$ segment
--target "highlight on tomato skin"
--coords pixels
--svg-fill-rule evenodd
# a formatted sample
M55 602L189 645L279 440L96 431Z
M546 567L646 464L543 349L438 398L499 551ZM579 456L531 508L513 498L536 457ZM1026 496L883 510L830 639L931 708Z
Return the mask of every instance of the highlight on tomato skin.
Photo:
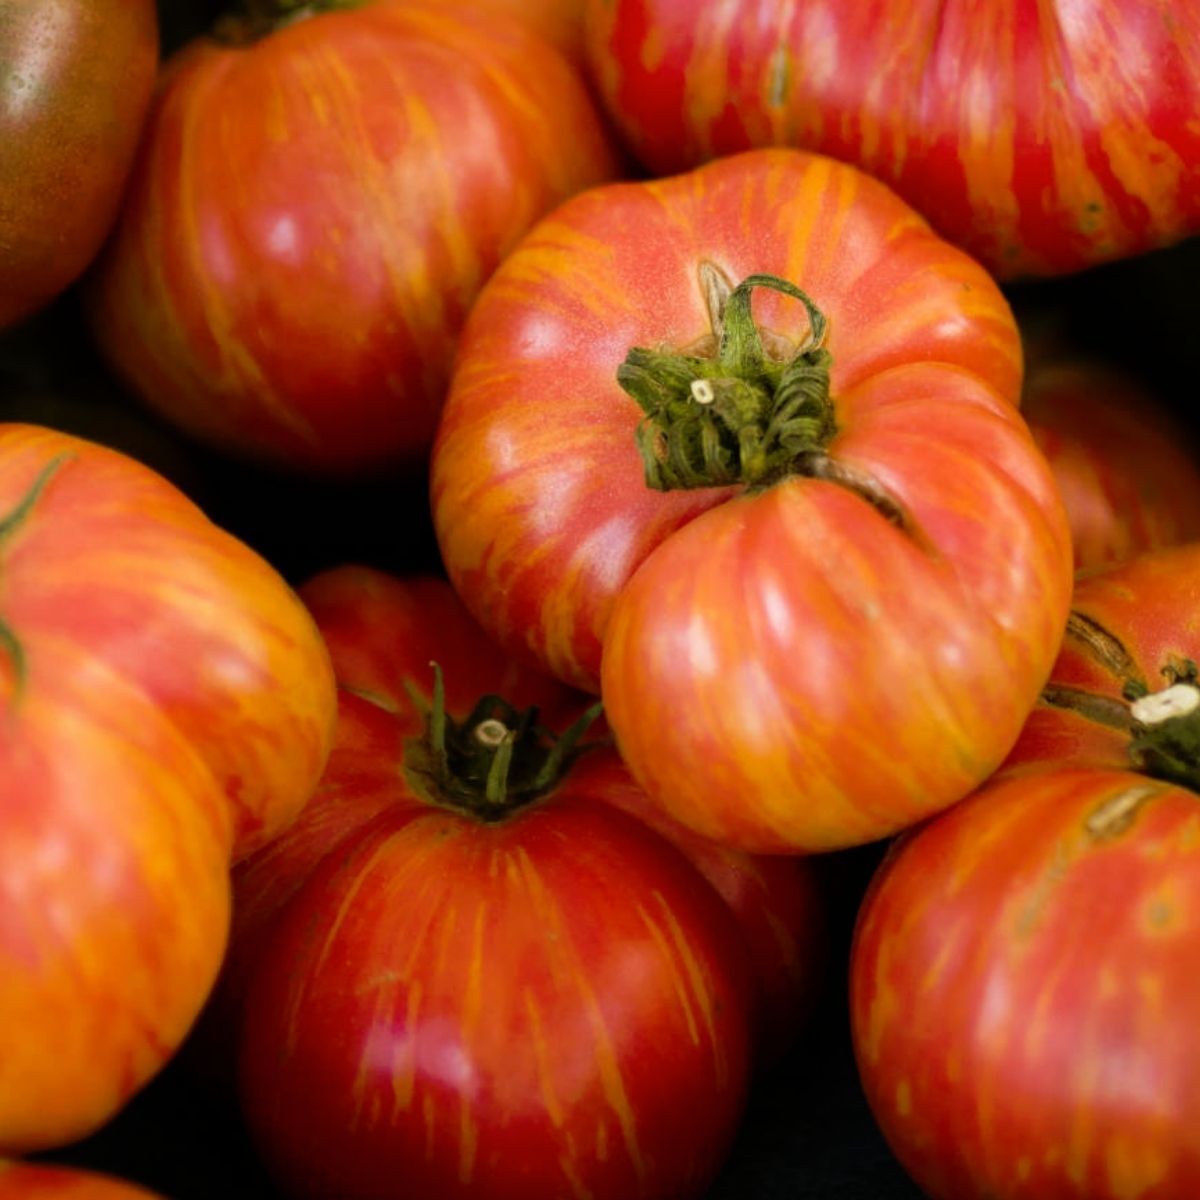
M1200 1186L1200 1037L1196 1021L1196 975L1200 952L1200 696L1194 598L1200 585L1200 543L1158 550L1079 578L1063 650L1041 699L1003 768L972 796L894 843L862 901L852 947L850 1001L855 1054L871 1109L898 1159L932 1200L1118 1200L1133 1195L1158 1200L1194 1195Z
M444 580L395 578L367 567L341 567L323 573L300 588L330 647L342 690L338 735L321 788L292 828L236 868L234 927L225 970L200 1028L202 1053L237 1054L243 1107L257 1146L292 1195L350 1198L392 1196L399 1177L425 1196L538 1197L584 1186L593 1196L702 1196L738 1125L751 1070L775 1061L792 1041L819 985L821 908L814 880L796 861L760 862L640 815L636 788L610 747L571 750L563 737L560 781L528 789L533 751L517 738L504 790L486 801L474 791L496 767L464 766L482 734L591 717L592 699L511 661L474 623ZM452 777L441 778L428 741L443 722ZM493 700L471 709L503 679L522 709Z
M164 65L143 142L113 237L88 279L83 299L93 337L113 371L149 406L188 434L235 456L326 477L420 469L432 437L458 332L481 284L537 216L569 194L620 173L617 152L579 73L552 45L512 16L412 0L298 5L268 0L178 49Z
M276 571L247 546L212 524L192 502L149 468L115 451L41 426L0 424L0 698L6 719L0 724L0 826L0 1104L0 1149L14 1155L65 1145L98 1129L158 1072L182 1042L216 979L228 936L231 861L276 836L310 798L332 743L336 696L327 652L312 618Z
M712 158L770 145L794 145L852 162L893 187L941 232L1004 279L1061 275L1177 243L1200 231L1200 133L1191 117L1200 103L1196 10L1166 1L1091 0L1024 5L998 0L924 0L902 6L881 0L780 0L767 10L750 0L586 0L584 39L593 81L628 145L653 174L686 170Z

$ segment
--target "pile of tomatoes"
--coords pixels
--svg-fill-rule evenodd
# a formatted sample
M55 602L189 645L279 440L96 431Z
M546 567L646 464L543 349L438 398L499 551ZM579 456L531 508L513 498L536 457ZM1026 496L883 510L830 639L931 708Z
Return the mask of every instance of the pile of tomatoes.
M958 1200L1180 1200L1200 1193L1200 481L1190 381L1200 368L1189 313L1200 213L1200 16L1163 0L1022 5L646 0L337 0L26 0L0 13L0 1198L241 1195L302 1200L639 1200L833 1194L815 1139L787 1126L848 1111L885 1152L862 1193ZM178 1123L203 1107L217 1160L242 1155L219 1187L180 1165Z

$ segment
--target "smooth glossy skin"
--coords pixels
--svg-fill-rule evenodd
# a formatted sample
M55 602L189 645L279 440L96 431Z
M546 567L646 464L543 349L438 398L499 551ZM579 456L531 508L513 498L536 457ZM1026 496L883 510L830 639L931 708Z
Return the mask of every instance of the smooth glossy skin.
M991 772L1010 747L1054 657L1070 595L1070 550L1066 522L1048 470L1019 416L1020 346L1010 311L992 280L882 186L850 167L797 151L763 150L718 161L684 177L601 188L570 202L537 227L494 277L469 322L432 462L433 513L443 560L462 598L503 643L586 687L601 681L608 719L635 777L656 803L699 833L757 853L828 849L882 837L961 797ZM730 488L661 493L646 489L633 437L641 411L615 384L615 369L631 346L692 346L709 332L697 271L705 259L719 264L732 280L767 271L800 285L828 317L837 432L827 451L836 461L874 478L912 518L905 534L848 487L798 477L754 494ZM761 326L798 341L806 328L803 307L773 294L761 294L755 305Z
M1111 565L1152 549L1200 538L1200 467L1186 432L1167 409L1136 381L1096 362L1033 363L1025 379L1022 410L1037 444L1049 462L1069 516L1077 568L1086 569Z
M37 1163L0 1163L0 1200L158 1200L156 1193L112 1177L94 1172Z
M803 146L855 163L893 186L943 232L1005 278L1062 273L1169 244L1200 230L1200 131L1193 118L1200 104L1200 18L1193 6L1166 0L922 0L898 5L887 0L726 0L587 0L585 42L597 86L632 148L656 174L678 171L718 155L770 144Z
M17 0L0 5L0 329L41 308L76 280L97 252L115 217L148 107L158 64L156 9L153 0Z
M866 1094L891 1147L933 1200L1173 1200L1200 1192L1200 1059L1195 982L1200 950L1200 802L1194 792L1132 771L1126 734L1050 704L1040 704L1003 770L976 794L897 844L873 881L860 914L852 956L851 1009L855 1046ZM1130 671L1156 689L1168 656L1200 658L1194 615L1200 595L1200 547L1193 545L1154 553L1080 582L1074 609L1118 638L1128 655L1127 671L1116 671L1089 651L1087 638L1068 635L1052 681L1116 701Z
M224 448L318 472L343 473L419 464L432 438L459 327L481 284L532 221L568 194L616 174L617 162L579 75L557 52L516 22L448 11L443 5L380 1L299 18L246 45L198 38L168 62L148 125L146 144L115 237L87 294L90 320L99 344L116 369L150 405L191 433Z
M0 425L0 514L10 516L24 500L32 506L1 537L0 621L11 636L0 659L0 773L6 781L0 810L0 1048L0 1146L6 1153L45 1148L77 1139L107 1120L166 1061L193 1022L216 975L227 937L230 863L278 833L309 799L329 751L336 700L328 655L309 614L275 571L247 547L211 524L191 502L149 469L113 451L41 427ZM34 481L55 461L39 493Z
M487 1198L700 1196L722 1158L738 1119L751 1056L775 1054L785 994L797 1024L813 990L820 919L810 875L700 844L682 831L679 844L637 820L637 791L611 749L590 749L549 797L491 825L418 799L403 775L404 738L422 730L432 657L445 669L448 710L462 718L481 693L503 691L518 704L538 703L545 724L561 729L588 699L508 661L468 616L444 581L395 579L364 568L338 568L307 583L301 591L327 637L343 691L338 739L320 790L294 827L235 872L235 926L231 952L211 1016L228 1027L240 1025L242 1093L251 1130L290 1195L352 1199L408 1195Z

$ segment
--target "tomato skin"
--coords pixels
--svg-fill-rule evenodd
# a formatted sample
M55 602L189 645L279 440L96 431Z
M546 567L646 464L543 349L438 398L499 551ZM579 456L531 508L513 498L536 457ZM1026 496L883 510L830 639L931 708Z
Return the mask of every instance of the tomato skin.
M0 1200L155 1200L155 1194L141 1187L100 1173L45 1164L0 1162Z
M242 1100L258 1144L291 1195L381 1197L394 1195L398 1178L418 1194L506 1199L559 1196L578 1179L594 1197L701 1196L726 1152L741 1112L748 1052L749 999L732 918L679 854L615 809L563 794L500 825L486 826L435 809L378 819L309 880L289 905L248 993L242 1045Z
M660 493L647 489L633 437L642 413L616 383L616 369L632 346L690 346L710 333L708 313L696 278L701 261L714 261L736 282L753 272L773 272L805 289L829 317L834 393L918 359L939 359L991 388L996 404L1017 404L1022 350L1009 307L988 275L932 233L921 219L877 183L845 166L796 151L766 150L726 159L676 179L608 185L573 198L539 223L487 284L467 323L433 452L430 493L438 541L448 573L473 614L510 651L579 686L598 692L602 642L615 598L644 558L678 528L734 493L730 487ZM764 324L780 334L796 336L804 327L800 305L761 293L754 304Z
M1048 469L1019 415L1020 345L1011 313L991 279L882 186L850 167L797 151L767 149L716 161L687 176L597 189L570 201L537 226L485 289L466 329L431 465L434 525L449 575L470 608L505 646L604 696L608 722L637 782L670 816L704 835L758 854L822 850L880 838L960 798L1000 764L1048 673L1066 616L1071 580L1069 530ZM614 380L629 347L687 347L704 339L708 316L697 280L703 260L715 261L733 281L763 271L801 286L828 318L836 431L824 450L848 470L873 479L908 515L908 534L848 486L797 476L756 490L731 487L660 493L647 488L633 437L642 413ZM755 298L759 325L799 341L806 320L802 306L765 291Z
M472 620L444 580L394 578L367 568L342 567L320 574L300 590L327 639L342 689L337 741L319 792L290 830L236 868L232 947L203 1032L218 1049L236 1031L244 1107L260 1148L291 1193L353 1198L392 1195L398 1177L423 1196L552 1196L571 1186L601 1196L701 1195L732 1137L752 1060L768 1063L786 1047L815 992L822 918L814 877L798 863L750 858L706 843L650 813L612 748L589 748L552 793L492 824L421 799L404 773L404 739L423 730L432 658L443 667L448 711L461 717L481 694L503 692L554 729L580 713L590 699L507 658ZM458 1065L457 1084L444 1072L449 1054ZM312 1102L295 1102L299 1081Z
M92 443L34 426L0 425L0 513L11 516L23 501L31 506L4 534L0 618L12 640L0 661L0 689L6 718L0 731L0 771L6 781L0 815L6 834L0 845L0 1037L0 1145L6 1153L42 1149L77 1139L109 1119L182 1042L216 977L229 928L229 863L278 833L308 800L332 743L335 694L328 656L310 616L278 574L247 547L212 525L192 503L148 468Z
M898 7L880 0L849 5L836 0L740 0L715 6L688 0L588 0L584 39L596 84L635 153L656 174L682 170L714 156L770 144L798 145L855 163L894 187L941 231L1003 278L1063 273L1178 241L1200 229L1200 136L1191 117L1200 102L1200 30L1195 13L1166 1L1088 0L1084 3L924 2Z
M469 0L472 4L482 10L505 14L521 21L559 50L582 70L584 65L583 30L584 0Z
M442 5L380 1L299 18L246 45L199 38L171 57L164 69L143 149L115 236L88 289L88 311L98 345L143 400L188 431L225 449L315 471L339 473L418 463L429 447L460 323L485 278L537 216L569 193L617 173L616 159L580 77L554 50L513 21L448 13Z
M1077 570L1111 565L1157 547L1188 541L1200 536L1200 469L1183 433L1171 413L1133 379L1098 363L1061 361L1031 365L1024 387L1022 410L1037 443L1051 466L1070 519Z
M151 96L158 63L156 9L153 0L28 0L3 6L0 17L0 329L41 308L77 279L97 252L115 217Z
M1200 1144L1193 1119L1200 1102L1194 983L1200 940L1200 810L1193 792L1153 783L1130 829L1106 836L1088 831L1103 806L1147 782L1128 771L1074 770L1065 764L1033 776L1001 780L935 820L888 860L864 901L852 965L852 1017L863 1082L876 1117L903 1165L934 1200L1060 1200L1176 1199L1200 1188Z
M1150 1200L1172 1200L1200 1189L1200 1143L1193 1115L1200 1109L1200 1043L1196 1031L1195 977L1200 935L1200 809L1195 792L1133 770L1128 734L1048 701L1037 706L1003 769L976 794L894 844L868 891L859 915L851 959L851 1014L856 1053L866 1093L881 1128L906 1168L934 1200L1109 1200L1134 1195ZM1051 684L1119 703L1124 680L1135 676L1152 685L1164 664L1200 653L1192 621L1200 585L1200 545L1162 549L1079 581L1072 620ZM1107 630L1128 656L1101 657L1088 648L1092 624Z

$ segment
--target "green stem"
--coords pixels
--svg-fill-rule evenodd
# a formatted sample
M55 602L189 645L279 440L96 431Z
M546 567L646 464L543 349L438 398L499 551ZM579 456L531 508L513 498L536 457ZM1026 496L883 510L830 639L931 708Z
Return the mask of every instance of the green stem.
M636 433L647 486L661 490L729 485L763 486L786 474L801 473L806 456L819 456L836 431L834 408L830 393L830 356L823 344L827 334L827 320L807 294L790 282L771 275L755 273L733 288L716 266L705 263L700 278L712 328L711 349L706 353L634 347L617 370L617 382L640 406L645 416ZM752 292L765 287L800 301L807 312L808 336L798 345L772 334L768 346L751 313Z
M404 770L410 785L428 801L470 813L483 820L499 820L555 788L580 753L600 743L595 740L584 743L581 738L601 713L600 702L593 705L559 736L539 724L537 707L519 710L497 695L487 695L481 698L461 723L446 711L444 681L440 667L435 662L433 690L424 732L405 743Z
M51 459L39 472L21 499L0 521L0 546L9 540L22 528L53 477L72 456L64 454ZM27 661L22 642L6 621L0 618L0 653L8 659L13 673L14 683L12 703L18 702L27 684Z
M1042 692L1043 703L1075 712L1089 721L1129 734L1127 753L1133 768L1155 779L1181 784L1200 794L1200 671L1194 661L1170 656L1161 671L1167 686L1152 692L1123 644L1096 620L1077 612L1071 612L1066 633L1094 663L1110 674L1121 689L1121 698L1050 683Z

